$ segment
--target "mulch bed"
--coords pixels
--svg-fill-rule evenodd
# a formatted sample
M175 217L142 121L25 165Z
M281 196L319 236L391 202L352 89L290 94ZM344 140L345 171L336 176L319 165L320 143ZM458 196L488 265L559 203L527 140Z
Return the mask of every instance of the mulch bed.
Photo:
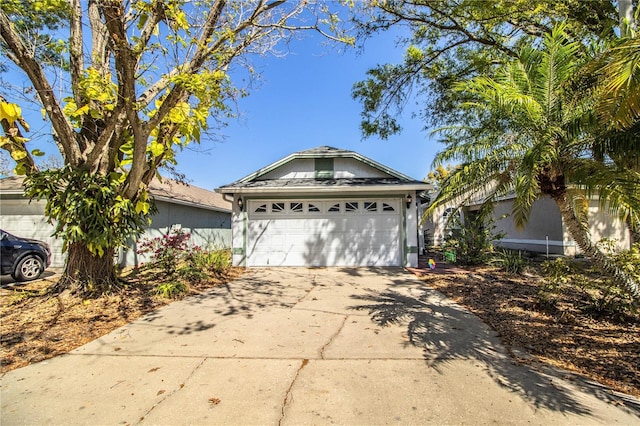
M69 352L175 300L161 297L155 294L157 280L135 280L133 285L127 286L118 293L85 300L68 294L64 294L54 297L43 295L44 290L54 283L55 278L49 278L0 289L0 344L1 352L0 373L2 373ZM229 281L240 275L242 270L233 268L224 275L191 285L188 293L183 296L200 293Z
M508 347L523 349L537 361L579 373L618 391L640 397L640 314L628 315L623 318L597 316L583 309L586 305L583 292L569 286L555 296L557 301L550 307L540 302L539 294L541 277L535 270L524 276L505 273L495 268L479 268L465 269L459 268L455 271L443 269L440 274L425 270L419 271L420 279L474 313L499 333L502 340Z

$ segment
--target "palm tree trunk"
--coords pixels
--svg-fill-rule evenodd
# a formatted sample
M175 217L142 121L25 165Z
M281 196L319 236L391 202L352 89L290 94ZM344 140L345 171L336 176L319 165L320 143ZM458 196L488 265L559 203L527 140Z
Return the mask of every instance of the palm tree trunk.
M553 197L560 210L563 219L571 236L582 251L588 257L605 272L609 274L620 287L630 294L636 304L640 302L640 284L627 274L606 255L595 246L591 241L588 230L575 215L572 204L566 200L566 192Z

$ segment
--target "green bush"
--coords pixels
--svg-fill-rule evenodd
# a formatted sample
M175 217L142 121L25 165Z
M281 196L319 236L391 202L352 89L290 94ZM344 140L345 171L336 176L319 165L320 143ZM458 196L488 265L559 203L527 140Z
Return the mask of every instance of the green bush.
M553 261L542 262L543 279L538 290L538 305L544 308L556 307L563 291L568 289L578 296L575 307L593 316L606 317L616 320L622 320L638 314L638 308L634 305L632 297L617 285L605 274L597 274L598 271L590 268L586 261L572 262L564 258L558 258ZM640 273L640 245L636 244L629 250L614 252L612 243L608 241L603 241L601 247L617 264L631 275Z
M491 205L486 205L478 211L468 214L465 218L464 223L460 223L458 215L452 215L448 225L450 231L443 246L444 252L451 252L455 254L456 262L463 265L478 265L487 263L490 259L493 251L493 241L502 239L504 234L495 232L494 220L491 216L492 210Z
M201 281L208 278L209 274L223 274L231 266L231 251L227 249L216 250L208 251L196 246L190 249L185 255L185 261L178 271L180 277L190 282L194 282Z
M171 228L166 235L141 242L138 253L150 255L152 265L161 269L162 276L155 277L167 282L157 287L157 293L173 297L186 291L178 286L179 282L184 282L192 284L206 280L213 274L217 275L224 274L231 265L231 253L230 249L212 250L206 250L198 246L188 244L191 234L180 229Z
M543 308L551 308L557 306L558 300L563 288L572 282L573 276L575 269L572 264L568 263L565 258L557 258L552 261L546 261L542 263L542 270L544 279L540 283L537 295L538 301L538 305Z
M231 250L227 249L222 249L213 251L207 253L207 263L209 270L213 272L218 274L223 273L227 271L231 265Z
M156 295L166 298L170 298L172 299L177 298L182 295L188 292L189 288L188 285L183 282L175 281L170 281L163 283L159 284L156 288Z
M584 283L581 287L587 295L587 301L582 308L583 310L599 316L605 316L619 319L638 314L638 309L631 295L615 284L616 283L605 275L602 281L596 281L590 280ZM603 239L598 244L601 249L622 269L636 280L640 280L640 243L635 243L629 250L615 251L615 240Z
M500 269L510 273L516 274L520 274L524 271L528 264L527 258L523 255L521 251L507 250L502 250L497 252L491 262L491 263L500 267Z

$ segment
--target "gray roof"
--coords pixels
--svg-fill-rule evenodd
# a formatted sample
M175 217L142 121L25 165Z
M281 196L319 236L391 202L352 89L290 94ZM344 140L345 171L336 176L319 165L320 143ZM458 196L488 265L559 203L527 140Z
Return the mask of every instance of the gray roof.
M195 206L207 209L225 212L231 212L231 203L224 199L222 195L208 190L169 179L165 179L161 182L154 179L149 187L150 194L157 200L186 205ZM23 186L24 176L12 176L0 179L0 192L11 194L23 194L24 189Z
M303 188L320 187L365 187L382 185L397 186L410 184L425 185L424 182L416 181L408 181L395 178L359 178L307 179L301 178L299 179L283 179L261 180L238 184L233 186L235 188L276 188L299 187Z
M158 200L196 206L213 210L225 212L231 212L231 202L224 199L222 195L205 189L173 180L164 178L161 183L155 178L149 186L149 191L152 196Z

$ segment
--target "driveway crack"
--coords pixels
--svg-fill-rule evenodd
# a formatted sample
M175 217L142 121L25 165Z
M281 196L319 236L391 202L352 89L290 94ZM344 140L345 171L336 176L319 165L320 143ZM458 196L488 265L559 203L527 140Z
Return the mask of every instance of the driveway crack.
M202 360L191 372L186 378L183 383L182 383L174 390L152 406L142 415L136 424L140 425L151 412L158 406L166 400L184 388L185 384L190 380L198 369L203 365L207 359L205 356Z
M291 392L294 385L302 369L309 363L309 359L303 359L300 366L297 370L295 375L288 388L285 394L281 410L281 415L278 421L278 426L281 426L282 421L284 420L286 408L289 403L293 400L293 396Z
M293 308L307 298L307 297L312 291L316 289L317 286L316 275L314 275L311 280L311 286L309 289L305 290L305 293L300 297L298 299L294 305Z
M344 315L343 318L342 322L337 330L330 338L327 343L326 343L321 347L320 352L320 358L325 360L324 355L325 349L332 343L342 330L344 327L348 318L348 315Z

